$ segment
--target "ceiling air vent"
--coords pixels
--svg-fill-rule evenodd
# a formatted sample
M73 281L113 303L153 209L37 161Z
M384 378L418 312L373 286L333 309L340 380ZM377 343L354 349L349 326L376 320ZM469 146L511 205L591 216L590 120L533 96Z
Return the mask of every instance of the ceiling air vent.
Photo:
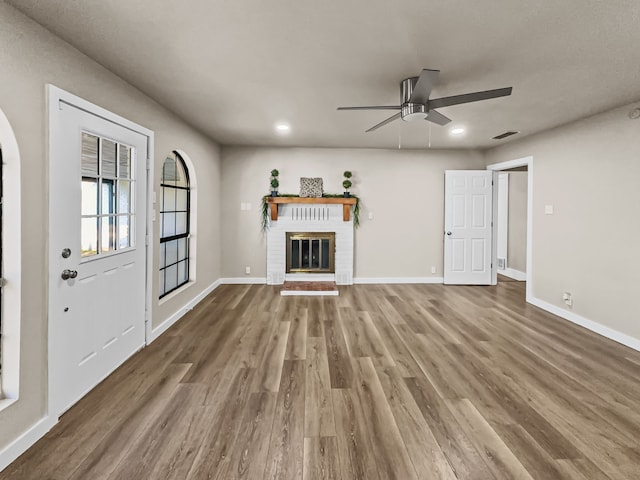
M511 136L516 134L521 133L518 131L508 131L493 137L491 138L495 140L500 140Z

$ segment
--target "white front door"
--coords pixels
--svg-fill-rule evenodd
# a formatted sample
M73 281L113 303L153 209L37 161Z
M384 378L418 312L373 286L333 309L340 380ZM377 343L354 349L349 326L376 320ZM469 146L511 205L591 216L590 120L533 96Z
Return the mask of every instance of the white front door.
M492 180L493 172L484 170L482 171L445 171L445 221L444 250L444 284L462 284L491 285L492 231Z
M59 415L71 406L145 343L146 199L146 182L147 136L63 101L52 102L50 114L50 142L49 341L50 413Z

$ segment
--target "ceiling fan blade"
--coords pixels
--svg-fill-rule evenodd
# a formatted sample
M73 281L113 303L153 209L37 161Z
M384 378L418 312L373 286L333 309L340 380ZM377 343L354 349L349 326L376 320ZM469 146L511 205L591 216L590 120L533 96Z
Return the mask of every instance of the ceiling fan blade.
M355 106L353 107L337 107L337 110L400 110L402 106Z
M444 115L434 110L429 110L428 114L425 120L435 123L441 126L443 126L451 122L452 120Z
M409 100L410 103L415 103L424 104L428 101L431 91L439 76L440 71L438 70L423 69L414 87Z
M391 122L400 118L401 118L401 114L400 112L388 118L376 125L366 130L366 133L373 131Z
M436 108L440 108L455 105L491 99L511 95L512 91L512 87L505 88L476 92L472 93L440 98L431 100L428 103L429 109Z

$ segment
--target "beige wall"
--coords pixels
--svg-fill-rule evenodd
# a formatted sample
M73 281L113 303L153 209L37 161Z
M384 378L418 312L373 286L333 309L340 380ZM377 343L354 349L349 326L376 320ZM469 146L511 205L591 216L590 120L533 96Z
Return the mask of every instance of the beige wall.
M443 251L444 169L485 169L481 154L464 151L420 151L361 149L267 148L224 147L222 151L223 188L223 277L244 277L245 266L251 266L252 277L264 277L266 268L266 243L260 228L260 207L262 195L269 193L269 173L274 167L280 170L280 193L298 193L300 176L322 177L326 193L342 193L342 172L350 169L354 175L352 192L362 199L361 226L355 233L355 277L442 277ZM240 211L240 202L251 202L252 211ZM431 274L431 265L437 268L437 274ZM373 220L368 219L369 212L373 214Z
M640 177L640 120L629 120L628 113L640 103L623 107L488 151L485 158L488 164L529 156L533 156L533 200L533 239L532 252L533 296L561 308L567 308L562 301L563 291L573 293L573 312L586 318L640 340L640 303L636 300L640 283L640 251L637 240L640 236L640 189L637 184ZM544 205L553 205L554 215L544 215Z
M46 256L47 230L47 126L45 84L51 83L155 131L156 190L158 185L159 169L164 155L173 149L183 149L194 162L198 183L199 220L198 225L199 248L197 261L198 283L160 307L154 304L153 321L158 325L220 276L220 220L219 216L220 166L219 147L144 95L4 3L0 3L0 107L7 117L15 133L21 154L22 246L22 294L20 396L19 401L0 412L0 451L46 413L47 331L47 260ZM154 248L154 270L157 269L157 248Z
M508 268L522 272L526 272L526 250L527 228L527 172L509 172L508 224L507 263Z

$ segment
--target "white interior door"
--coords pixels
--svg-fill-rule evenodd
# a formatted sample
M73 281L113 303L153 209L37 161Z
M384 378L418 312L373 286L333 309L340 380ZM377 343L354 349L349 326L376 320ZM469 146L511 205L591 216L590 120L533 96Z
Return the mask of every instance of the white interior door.
M146 176L147 136L60 100L50 108L50 167L49 338L50 413L59 415L76 402L145 343Z
M462 284L491 285L492 229L491 221L492 215L492 180L493 172L485 170L481 171L445 171L445 224L444 247L444 284Z

